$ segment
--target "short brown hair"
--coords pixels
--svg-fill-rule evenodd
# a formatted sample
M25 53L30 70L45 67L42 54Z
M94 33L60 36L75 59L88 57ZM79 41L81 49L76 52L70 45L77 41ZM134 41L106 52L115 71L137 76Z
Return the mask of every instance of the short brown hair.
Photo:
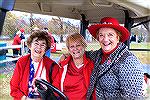
M48 50L51 46L51 38L48 34L47 32L43 31L36 31L32 33L27 40L27 45L28 47L31 46L31 42L32 43L34 38L37 38L37 40L45 40L46 42L46 50Z
M76 40L80 41L83 47L86 48L87 46L86 42L84 38L81 34L77 33L73 33L73 34L68 35L66 41L66 45L68 49L69 47L69 43L72 41L76 41Z

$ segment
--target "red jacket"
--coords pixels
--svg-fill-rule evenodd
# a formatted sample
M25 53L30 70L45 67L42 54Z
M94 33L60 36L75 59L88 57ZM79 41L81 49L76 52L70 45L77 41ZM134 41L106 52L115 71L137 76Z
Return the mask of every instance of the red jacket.
M17 34L14 38L13 43L13 45L20 45L21 43L21 39ZM15 48L18 50L20 50L20 48Z
M69 99L70 100L75 100L79 99L78 100L82 98L82 100L86 100L85 96L86 97L87 90L89 86L90 78L90 76L94 67L94 65L93 60L92 62L89 58L88 59L84 53L84 65L82 70L85 83L85 85L83 88L82 86L84 85L75 84L79 87L77 88L78 87L73 86L69 86L72 88L70 89L74 89L73 90L71 94L70 90L67 94L64 89L65 88L64 85L65 81L64 83L65 79L68 83L65 84L69 84L72 83L73 80L75 83L76 79L76 75L74 80L66 79L66 75L68 70L68 67L72 66L72 64L69 64L73 61L71 56L70 56L65 60L61 62L60 61L60 66L62 67L57 75L56 79L53 81L53 85L60 89ZM96 96L94 91L93 96L94 96L94 100L95 100ZM78 91L79 88L79 92L80 90L81 92L76 93L75 89L76 90ZM86 90L85 88L86 87Z
M16 64L16 68L15 69L12 77L10 83L10 90L11 88L10 94L14 99L15 100L21 100L21 98L23 95L27 96L28 94L28 83L29 79L30 63L30 54L27 55L20 58L19 59ZM47 81L51 81L49 79L49 75L50 67L52 63L53 62L55 62L49 58L45 56L43 58L43 63L45 67L46 71L46 77ZM52 81L55 78L57 73L58 73L59 67L56 63L56 66L55 64L52 72Z

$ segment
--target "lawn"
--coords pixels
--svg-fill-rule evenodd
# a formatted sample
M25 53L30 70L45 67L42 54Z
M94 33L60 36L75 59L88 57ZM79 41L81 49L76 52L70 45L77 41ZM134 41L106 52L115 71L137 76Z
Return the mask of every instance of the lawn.
M150 61L149 63L150 59L150 51L132 51L140 60L143 64L150 64ZM150 43L131 43L130 46L131 49L150 49Z
M133 49L138 49L136 48L143 49L150 49L150 43L136 43L134 42L130 44L130 48Z
M0 100L12 100L12 99L9 94L10 93L9 82L10 80L11 74L6 74L8 75L4 74L0 74Z

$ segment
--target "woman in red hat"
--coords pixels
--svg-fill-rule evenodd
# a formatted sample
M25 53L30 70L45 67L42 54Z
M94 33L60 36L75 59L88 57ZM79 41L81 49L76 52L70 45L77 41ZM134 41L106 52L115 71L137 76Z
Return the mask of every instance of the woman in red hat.
M142 93L143 75L143 70L142 66L140 62L136 57L135 55L130 52L124 43L129 38L130 34L128 30L124 27L119 25L119 23L117 19L109 17L104 17L106 18L101 19L100 24L91 25L88 29L91 35L99 41L101 48L101 49L92 52L92 51L87 52L87 55L93 60L95 64L90 80L90 85L88 89L87 98L87 100L89 100L95 88L96 88L96 96L97 100L139 100L143 99Z

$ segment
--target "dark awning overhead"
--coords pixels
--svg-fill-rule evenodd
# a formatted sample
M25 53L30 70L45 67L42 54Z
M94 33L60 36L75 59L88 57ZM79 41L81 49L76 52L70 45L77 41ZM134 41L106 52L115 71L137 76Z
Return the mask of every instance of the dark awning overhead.
M64 17L76 19L81 19L80 13L86 15L86 18L91 22L98 22L100 19L101 18L105 16L111 16L116 18L121 22L119 23L124 23L124 19L125 17L123 9L124 10L128 10L130 18L131 17L137 17L150 16L150 10L149 8L145 8L141 6L135 4L128 1L120 0L16 0L14 7L14 10L16 10L30 12L37 13L51 15Z

